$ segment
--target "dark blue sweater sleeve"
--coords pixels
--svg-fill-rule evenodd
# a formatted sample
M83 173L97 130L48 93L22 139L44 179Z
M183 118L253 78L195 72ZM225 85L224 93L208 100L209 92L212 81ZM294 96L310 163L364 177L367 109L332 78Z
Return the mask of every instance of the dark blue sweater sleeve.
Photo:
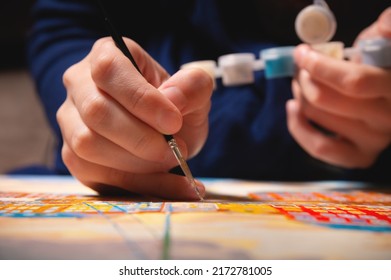
M61 155L60 151L62 144L61 132L56 121L56 112L66 97L66 92L62 82L62 76L64 72L68 67L82 59L89 51L94 42L101 34L102 27L98 18L99 15L94 9L93 1L89 1L43 0L37 0L33 8L32 13L33 24L29 36L28 48L27 50L30 70L49 122L58 140L56 155L55 172L61 174L69 173L61 160Z

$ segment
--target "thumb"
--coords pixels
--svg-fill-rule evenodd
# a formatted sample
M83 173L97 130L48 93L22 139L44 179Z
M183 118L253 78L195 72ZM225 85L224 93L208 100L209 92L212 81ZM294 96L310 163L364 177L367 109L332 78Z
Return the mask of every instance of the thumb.
M378 29L381 36L386 38L391 39L391 7L389 7L379 16L378 23Z
M368 39L382 37L386 38L391 39L391 7L389 7L381 13L377 20L372 24L361 32L360 33L356 39L353 45L357 45L358 42L364 39Z

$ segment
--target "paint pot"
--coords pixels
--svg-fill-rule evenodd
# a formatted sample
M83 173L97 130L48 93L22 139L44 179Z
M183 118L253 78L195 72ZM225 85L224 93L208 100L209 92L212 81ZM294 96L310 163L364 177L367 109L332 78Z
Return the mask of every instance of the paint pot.
M336 31L336 22L335 18L333 14L324 1L315 1L316 3L305 8L297 15L295 22L295 27L296 33L301 40L306 43L311 44L317 44L326 42L330 40L334 35Z
M391 68L391 40L383 38L376 38L374 39L366 39L358 41L358 47L361 58L362 63L374 66L385 68Z
M239 85L250 84L254 82L254 75L253 66L255 62L255 55L251 53L239 53L235 54L229 54L218 57L218 62L219 68L221 72L222 81L223 85L228 86L234 86Z
M261 58L264 62L265 67L264 69L265 73L265 77L269 79L271 78L288 77L292 77L294 74L296 69L293 57L294 46L283 47L271 48L263 50L260 53Z

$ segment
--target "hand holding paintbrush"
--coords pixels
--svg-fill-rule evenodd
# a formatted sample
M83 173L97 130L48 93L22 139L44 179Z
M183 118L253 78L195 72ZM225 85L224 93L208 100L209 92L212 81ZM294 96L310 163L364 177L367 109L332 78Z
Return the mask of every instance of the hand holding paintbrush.
M199 190L202 196L204 189L202 183L193 181L191 173L187 173L187 177L175 175L167 172L181 162L181 166L186 167L184 158L193 157L202 147L208 134L208 115L213 84L211 78L202 70L182 70L171 77L141 47L131 40L125 38L124 42L139 64L142 76L111 38L103 38L96 42L87 56L79 62L70 67L64 74L64 82L67 92L67 98L60 108L57 115L64 141L63 152L63 159L70 172L84 184L99 191L120 188L136 193L169 199L192 200L201 199L194 190ZM172 139L169 135L174 134L181 150L174 144L171 150L167 142Z

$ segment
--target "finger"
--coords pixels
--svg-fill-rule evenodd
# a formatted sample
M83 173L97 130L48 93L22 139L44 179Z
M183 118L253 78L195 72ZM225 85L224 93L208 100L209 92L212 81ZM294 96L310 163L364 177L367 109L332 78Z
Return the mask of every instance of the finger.
M58 111L57 117L61 130L64 141L73 152L79 157L89 162L127 172L142 173L160 172L167 171L176 165L176 161L174 157L170 157L170 160L165 162L156 162L146 161L130 153L126 150L88 128L83 122L75 107L69 102L65 102Z
M373 38L375 38L379 36L379 34L378 27L376 23L373 23L373 24L366 28L358 35L353 44L353 46L357 47L359 42L364 39Z
M391 6L384 11L382 12L377 21L376 21L368 27L361 32L360 33L354 43L355 47L357 45L360 40L374 38L382 37L391 39Z
M190 69L184 69L177 72L160 86L159 89L180 111L184 116L206 106L209 106L213 88L213 82L211 77L204 70L194 68Z
M346 140L359 148L364 153L377 153L389 145L389 138L388 134L382 133L372 128L362 121L335 115L316 108L304 100L303 99L301 110L303 115L308 119L314 122L327 130L334 132L337 136Z
M120 51L111 40L96 43L90 59L91 67L91 75L93 80L100 89L107 93L132 114L160 132L166 134L172 134L176 132L180 129L182 122L182 118L178 109L151 84L146 81L138 72L128 59ZM141 52L140 47L136 48L133 43L134 53L138 54ZM144 58L139 61L147 60L151 61L153 59L144 54ZM160 68L152 67L156 71L161 71ZM144 63L143 68L148 67ZM148 72L154 72L149 69ZM167 76L165 71L163 75Z
M360 120L379 130L386 131L391 131L391 109L390 101L384 98L362 99L354 98L341 94L335 90L311 78L309 73L305 70L300 70L298 75L298 81L302 90L302 94L308 102L315 107L333 114L343 117Z
M180 132L176 136L182 137L188 145L190 156L195 154L199 151L207 137L208 127L208 115L211 105L211 97L213 89L213 82L210 76L205 71L198 69L188 69L184 70L180 70L162 85L159 89L182 113L184 122Z
M184 176L180 176L167 173L135 174L121 171L116 169L104 167L84 160L79 158L64 144L62 155L63 154L64 161L72 174L85 185L98 190L102 187L107 186L117 187L135 193L167 199L190 200L199 200L198 196L195 191ZM196 181L197 186L202 196L206 193L203 185L200 181Z
M380 35L380 36L391 39L391 7L389 7L381 14L378 20L378 27Z
M308 71L312 78L343 94L357 98L368 98L385 97L389 98L390 95L389 90L391 87L391 72L380 68L341 60L333 59L318 52L312 50L306 45L301 45L295 49L294 56L297 66Z
M84 123L92 130L128 151L138 157L149 161L162 162L166 161L168 156L172 156L166 142L161 134L137 118L130 114L118 103L109 96L98 89L91 80L82 65L76 65L67 70L64 76L64 84L66 85L68 95L76 107Z
M373 157L369 157L361 153L357 146L353 145L349 142L342 138L334 137L329 137L312 126L300 111L297 101L293 100L287 101L287 122L290 133L302 148L315 158L336 166L342 166L348 168L353 168L368 167L373 163L374 159Z

